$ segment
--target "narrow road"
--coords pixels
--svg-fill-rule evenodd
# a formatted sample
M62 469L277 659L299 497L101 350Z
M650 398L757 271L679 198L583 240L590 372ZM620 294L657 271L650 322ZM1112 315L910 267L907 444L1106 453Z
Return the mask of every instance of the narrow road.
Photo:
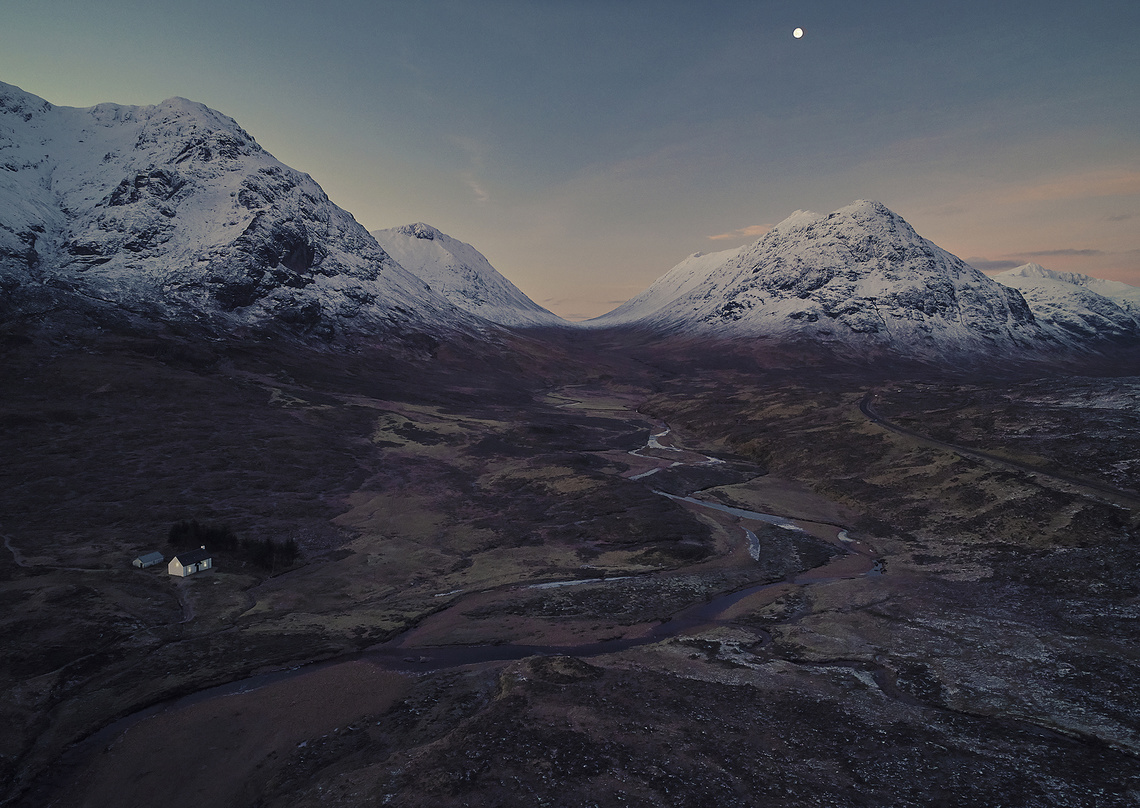
M186 590L187 587L185 578L180 578L175 581L179 601L182 613L182 618L179 624L185 624L191 622L196 616L195 610Z
M1026 472L1069 485L1136 511L1140 511L1140 498L1135 494L1098 483L1042 469L1038 467L976 449L966 447L938 440L898 425L882 417L874 408L872 401L876 394L869 390L862 398L859 405L860 411L873 423L887 430L916 440L925 445L954 452L964 457L993 463L1013 469Z

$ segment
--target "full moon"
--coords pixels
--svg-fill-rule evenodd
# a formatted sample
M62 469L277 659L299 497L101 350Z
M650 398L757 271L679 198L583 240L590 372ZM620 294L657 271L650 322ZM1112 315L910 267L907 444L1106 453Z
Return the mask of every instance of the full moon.
M803 28L798 27L793 30L793 36L797 39L802 38L804 33Z

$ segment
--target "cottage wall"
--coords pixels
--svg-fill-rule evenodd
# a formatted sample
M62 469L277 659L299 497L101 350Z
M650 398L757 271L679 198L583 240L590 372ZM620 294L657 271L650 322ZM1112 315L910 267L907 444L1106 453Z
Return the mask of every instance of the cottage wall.
M194 563L184 566L175 558L168 565L168 574L185 577L212 567L212 559L206 559L200 562Z
M201 559L184 565L177 554L169 563L168 568L169 574L181 577L185 577L205 569L212 568L212 558L205 553L205 548L202 548L202 552L194 551L182 554L191 558Z
M136 557L131 563L138 568L144 568L156 565L165 560L161 553L155 552L150 552Z

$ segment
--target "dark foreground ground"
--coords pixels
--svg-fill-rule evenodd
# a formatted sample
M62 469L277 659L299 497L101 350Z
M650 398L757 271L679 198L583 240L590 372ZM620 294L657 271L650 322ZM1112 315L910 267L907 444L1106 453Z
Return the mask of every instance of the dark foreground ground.
M1140 379L1065 375L997 381L905 373L683 366L587 334L509 344L495 357L443 345L434 357L379 352L327 353L119 338L7 340L0 375L0 688L0 776L4 805L222 805L1128 806L1140 803L1140 553ZM218 552L216 569L184 580L129 566L135 554L165 546L171 524L192 518L256 542L296 540L301 559L264 567L239 550ZM701 502L783 516L800 529L765 525ZM276 670L237 689L207 689ZM859 409L871 400L879 423Z

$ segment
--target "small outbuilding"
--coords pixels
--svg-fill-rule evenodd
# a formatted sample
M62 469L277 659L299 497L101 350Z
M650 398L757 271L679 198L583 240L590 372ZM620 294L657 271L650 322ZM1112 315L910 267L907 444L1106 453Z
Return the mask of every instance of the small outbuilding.
M181 552L175 555L168 564L168 574L184 577L212 567L212 557L209 551L203 546L199 549Z
M138 568L147 568L162 563L165 559L164 555L160 552L155 551L149 553L141 554L133 559L132 565Z

